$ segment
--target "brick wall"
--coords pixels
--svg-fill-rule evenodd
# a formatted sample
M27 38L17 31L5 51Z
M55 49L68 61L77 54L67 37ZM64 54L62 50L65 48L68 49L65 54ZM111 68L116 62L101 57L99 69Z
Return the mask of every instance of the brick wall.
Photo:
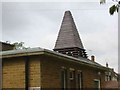
M60 80L61 82L60 76L61 78L60 74L60 70L61 68L58 62L53 60L49 58L44 57L41 61L41 87L44 88L60 88L61 83Z
M94 79L98 79L101 80L101 87L104 88L104 71L99 70L99 69L92 68L87 66L78 64L78 63L66 61L66 60L51 57L47 56L32 56L30 57L29 58L29 69L29 87L34 87L51 88L61 88L61 73L62 67L65 67L67 71L67 87L70 88L70 80L69 78L70 68L74 69L75 73L75 88L77 88L77 76L78 70L82 71L83 77L83 88L93 88L94 86ZM3 59L3 88L25 88L25 58L19 57L20 58L15 58ZM99 77L98 72L100 71L101 73L101 75Z
M27 58L21 57L22 58L18 57L20 58L15 58L3 59L3 71L2 69L3 75L3 81L2 88L16 88L14 89L21 88L25 88L25 59ZM28 85L29 83L29 87L40 87L41 83L40 68L40 61L39 57L29 57L29 63L28 67L29 66L28 70L29 74L28 79L29 77Z
M45 57L44 56L44 60L41 60L41 76L42 76L41 78L42 88L61 88L61 74L62 66L64 66L66 68L67 72L67 87L70 88L70 83L69 76L70 68L73 68L75 71L75 75L77 75L79 69L80 70L81 70L83 74L83 88L93 88L94 86L94 79L102 80L101 81L101 88L105 87L104 86L104 71L103 71L86 66L71 62L68 62L61 59L54 58L48 57L49 58ZM75 76L76 81L74 82L76 83L75 85L76 87L74 88L77 88L77 76ZM99 77L98 72L100 71L101 73L101 74Z
M41 87L41 80L40 67L40 58L38 57L30 57L29 64L29 87Z
M2 69L3 77L2 88L25 88L25 63L23 59L24 58L12 58L8 59L3 59L3 71Z

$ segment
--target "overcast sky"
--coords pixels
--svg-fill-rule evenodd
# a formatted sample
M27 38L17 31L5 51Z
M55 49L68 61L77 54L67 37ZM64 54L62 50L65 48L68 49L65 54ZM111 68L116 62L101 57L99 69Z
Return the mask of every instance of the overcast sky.
M2 36L1 40L4 41L10 41L11 43L18 42L25 42L25 46L28 47L38 47L45 48L51 50L53 49L55 44L60 27L64 13L66 10L70 10L72 14L84 46L87 51L88 55L94 54L96 57L96 61L105 66L105 65L107 61L110 67L115 69L115 71L118 71L118 16L116 12L113 16L109 15L108 9L112 4L113 3L108 3L104 5L100 5L98 0L98 2L86 2L88 1L83 2L82 1L80 2L61 2L63 3L57 2L3 2L2 5ZM90 0L93 1L95 0Z

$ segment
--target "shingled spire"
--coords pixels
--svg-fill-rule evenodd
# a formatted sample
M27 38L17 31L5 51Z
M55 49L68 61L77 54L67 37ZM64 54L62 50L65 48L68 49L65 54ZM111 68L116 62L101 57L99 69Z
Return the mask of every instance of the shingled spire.
M87 58L87 56L81 40L78 33L76 26L72 17L72 15L70 11L66 11L64 15L62 23L60 29L57 40L55 46L53 50L58 52L61 53L65 54L75 57L79 58L77 57L82 57Z

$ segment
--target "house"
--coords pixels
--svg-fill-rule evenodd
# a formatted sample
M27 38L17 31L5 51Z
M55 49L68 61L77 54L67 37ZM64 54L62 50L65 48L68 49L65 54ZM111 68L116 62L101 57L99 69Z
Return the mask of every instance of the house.
M106 84L105 89L108 90L120 90L120 87L119 82L115 81L108 81Z
M15 46L12 44L10 44L6 42L1 42L0 40L0 51L2 51L13 50Z
M58 89L67 90L72 90L70 89L77 90L85 90L90 89L100 90L100 88L105 88L106 80L105 82L106 72L112 71L111 70L111 68L107 67L101 65L95 61L95 56L91 56L91 60L87 57L86 51L83 45L79 35L75 24L71 13L70 11L66 11L64 15L60 30L58 36L55 46L53 50L53 51L45 49L39 48L32 48L26 49L12 50L0 52L0 58L2 58L2 89L19 90L41 90L48 89L55 90L53 89L60 90Z

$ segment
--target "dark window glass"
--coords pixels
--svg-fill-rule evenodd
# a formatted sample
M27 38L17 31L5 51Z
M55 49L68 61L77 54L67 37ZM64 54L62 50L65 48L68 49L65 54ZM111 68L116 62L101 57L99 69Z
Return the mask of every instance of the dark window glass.
M79 72L77 76L78 86L78 90L82 90L82 72L81 72L80 73Z
M74 90L76 88L75 85L75 71L70 71L69 77L70 81L70 90Z
M67 86L67 71L65 69L61 71L61 84L62 90L66 90Z
M100 82L95 80L94 83L94 90L100 90Z

